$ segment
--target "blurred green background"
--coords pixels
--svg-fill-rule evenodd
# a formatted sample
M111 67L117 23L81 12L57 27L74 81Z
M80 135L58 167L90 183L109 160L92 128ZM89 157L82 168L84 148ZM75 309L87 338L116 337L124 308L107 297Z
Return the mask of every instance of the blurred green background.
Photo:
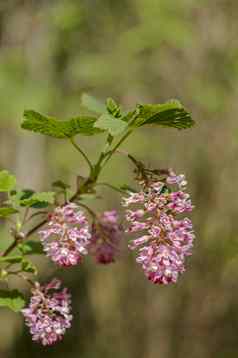
M197 125L193 129L181 132L171 129L148 127L139 130L125 143L124 148L153 167L173 167L179 172L185 172L189 181L189 189L196 207L193 217L197 237L193 256L189 259L187 271L175 286L159 287L148 282L130 254L125 253L119 262L108 267L97 267L87 259L83 266L63 273L59 269L57 273L73 293L74 320L72 328L61 343L51 348L43 348L33 343L20 315L1 309L0 328L0 358L30 357L109 358L238 358L238 205L236 185L238 181L238 126L237 121L238 97L238 2L234 0L182 0L178 1L168 0L0 0L0 167L13 171L17 175L19 184L37 189L48 190L50 181L63 178L71 182L76 174L86 174L88 169L69 143L26 133L19 128L23 109L30 108L62 118L78 115L80 95L86 92L103 100L110 95L129 109L137 103L158 103L177 97L192 113ZM133 182L132 167L124 158L115 157L103 174L103 179L118 184ZM117 194L103 190L104 200L89 204L101 209L119 208L120 199ZM94 158L103 142L103 135L92 139L79 137L80 144ZM46 260L39 259L41 278L45 280L54 275L54 267ZM1 223L1 247L6 244L5 226Z

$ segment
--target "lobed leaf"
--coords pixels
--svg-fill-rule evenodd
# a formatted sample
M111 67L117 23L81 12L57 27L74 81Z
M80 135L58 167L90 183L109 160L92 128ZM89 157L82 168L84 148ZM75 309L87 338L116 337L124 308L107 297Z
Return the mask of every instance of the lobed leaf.
M18 210L15 209L11 207L1 207L0 210L0 217L5 218L11 215L18 213Z
M20 311L24 308L25 304L25 300L23 295L22 294L22 293L15 289L10 291L4 290L0 290L0 306L9 308L15 312L19 312Z
M125 131L125 130L128 126L128 124L124 121L120 119L116 118L109 114L104 114L99 117L99 119L95 122L94 126L97 128L108 131L113 137L118 135Z
M60 189L65 190L70 188L70 185L67 184L61 180L56 180L58 181L54 181L52 184L53 187Z
M121 115L121 111L120 107L112 98L108 98L106 102L107 111L112 115L117 118L119 118Z
M22 262L21 268L22 270L23 271L27 273L32 273L32 274L36 275L38 272L36 267L31 261L24 259Z
M36 208L41 208L46 206L50 204L54 204L55 200L55 192L42 192L38 193L35 193L28 198L20 200L20 204L23 206L31 207ZM43 206L41 205L42 203L43 205Z
M193 121L189 112L187 112L180 102L175 100L173 100L162 104L155 104L141 105L137 105L137 114L136 119L133 124L133 126L138 127L149 124L153 124L180 129L184 129L189 128L194 125L194 121Z
M1 256L0 259L0 263L4 263L13 264L21 263L23 258L21 257L23 256L16 255L14 256Z
M3 170L1 171L0 172L0 192L9 192L15 188L16 184L16 180L15 176L11 175L8 171L4 170Z
M41 254L43 253L43 249L41 243L38 241L28 241L19 245L18 246L19 249L23 255L34 255Z
M95 117L85 116L78 117L67 120L58 120L54 118L46 116L34 111L30 110L26 110L24 113L24 119L21 126L24 129L56 138L69 138L73 137L78 134L87 135L93 135L102 131L94 127L96 119Z
M101 114L107 111L105 105L94 97L89 95L85 93L81 96L81 105L89 110L89 111Z

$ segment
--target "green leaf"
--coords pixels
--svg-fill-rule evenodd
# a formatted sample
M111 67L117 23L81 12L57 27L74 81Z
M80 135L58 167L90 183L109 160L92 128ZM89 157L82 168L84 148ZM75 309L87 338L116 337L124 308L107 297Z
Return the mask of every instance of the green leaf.
M31 262L28 260L24 259L22 262L22 263L21 267L22 271L36 275L38 271L37 270L36 266Z
M94 97L91 96L85 93L81 96L81 105L86 108L92 112L99 113L97 114L101 114L107 111L105 105Z
M65 190L70 188L70 185L67 184L60 180L58 180L52 183L52 186L60 189Z
M148 124L153 124L181 129L189 128L195 124L191 117L190 113L187 112L180 102L175 100L172 100L164 104L148 105L138 105L137 108L138 113L136 119L132 125L137 127Z
M54 204L55 200L55 192L41 192L39 193L35 193L28 198L26 199L20 200L20 204L23 206L31 207L36 208L40 208L45 207L50 204Z
M122 133L127 127L128 126L126 122L120 119L116 118L109 114L102 114L96 122L94 126L103 130L107 130L113 137Z
M13 205L11 206L16 207L24 206L23 204L22 206L22 201L28 199L35 193L34 191L29 189L24 189L26 190L18 191L11 191L10 194L11 195L10 198L5 202L9 205Z
M117 118L120 117L121 113L120 107L112 98L108 98L106 102L107 109L109 113L110 114Z
M22 190L20 198L20 200L23 200L28 199L34 195L35 191L30 189L25 189L23 190Z
M21 263L23 258L21 257L23 256L16 255L14 256L5 256L0 257L0 263L5 263L14 264Z
M0 217L7 217L14 214L18 213L18 210L15 209L10 207L1 207L0 210Z
M23 295L22 294L22 293L15 289L15 290L8 291L6 290L0 290L0 306L9 308L15 312L19 312L20 311L24 308L25 304L25 300Z
M4 170L2 171L0 171L0 192L9 192L15 188L16 184L16 180L15 176L11 175L8 171Z
M24 113L24 119L21 126L22 128L27 130L57 138L69 138L73 137L78 134L87 135L93 135L102 131L93 127L96 120L96 118L88 116L84 116L73 118L69 120L59 120L46 116L34 111L30 110L26 110Z
M19 245L18 246L19 250L21 251L23 255L34 255L41 254L43 253L43 249L41 243L38 241L30 241L23 243Z

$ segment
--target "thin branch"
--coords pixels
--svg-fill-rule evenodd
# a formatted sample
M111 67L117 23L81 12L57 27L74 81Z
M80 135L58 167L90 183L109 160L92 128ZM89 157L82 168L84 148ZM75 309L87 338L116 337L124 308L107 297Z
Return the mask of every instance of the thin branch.
M124 191L119 188L115 187L115 186L105 182L100 182L95 184L97 185L95 186L106 186L113 190L118 192L122 194L125 194L125 191Z
M72 137L71 139L70 137L70 141L74 147L75 147L77 151L81 153L81 154L84 158L89 166L89 167L91 171L93 170L93 166L86 154L84 152L77 144Z
M132 130L129 130L129 131L125 133L125 134L119 141L112 150L107 153L106 160L104 162L102 167L104 168L104 167L110 159L115 152L120 146L128 137L132 132Z

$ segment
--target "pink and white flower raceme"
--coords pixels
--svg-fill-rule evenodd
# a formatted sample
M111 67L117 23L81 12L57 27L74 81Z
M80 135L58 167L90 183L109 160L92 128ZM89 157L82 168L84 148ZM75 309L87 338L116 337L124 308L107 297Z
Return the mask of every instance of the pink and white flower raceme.
M141 232L141 236L134 239L129 243L129 248L138 252L136 261L141 265L146 275L153 283L166 284L177 281L178 276L185 271L185 257L191 255L191 250L193 246L194 234L192 224L189 218L179 218L178 215L191 212L193 208L189 194L185 192L187 183L185 179L184 175L177 175L171 170L165 179L159 180L151 180L148 182L142 182L142 190L138 193L130 193L129 197L123 199L123 205L126 207L134 206L132 210L127 209L126 214L126 218L129 223L128 232L133 233Z
M21 311L25 319L26 325L30 328L30 332L32 335L32 339L44 345L44 346L51 345L62 339L67 329L70 328L72 319L71 310L71 297L66 288L60 291L61 282L54 278L48 285L40 285L39 283L35 283L29 305L29 306Z
M91 236L87 219L82 211L80 211L78 206L74 203L70 203L61 207L57 207L49 216L49 220L45 228L39 232L44 249L46 253L54 262L60 266L72 266L80 263L84 255L88 254L88 248Z
M115 209L111 211L106 211L93 223L92 228L92 236L89 249L90 253L94 256L97 263L108 264L114 262L120 251L120 244L122 237L122 228L118 221L118 215Z

